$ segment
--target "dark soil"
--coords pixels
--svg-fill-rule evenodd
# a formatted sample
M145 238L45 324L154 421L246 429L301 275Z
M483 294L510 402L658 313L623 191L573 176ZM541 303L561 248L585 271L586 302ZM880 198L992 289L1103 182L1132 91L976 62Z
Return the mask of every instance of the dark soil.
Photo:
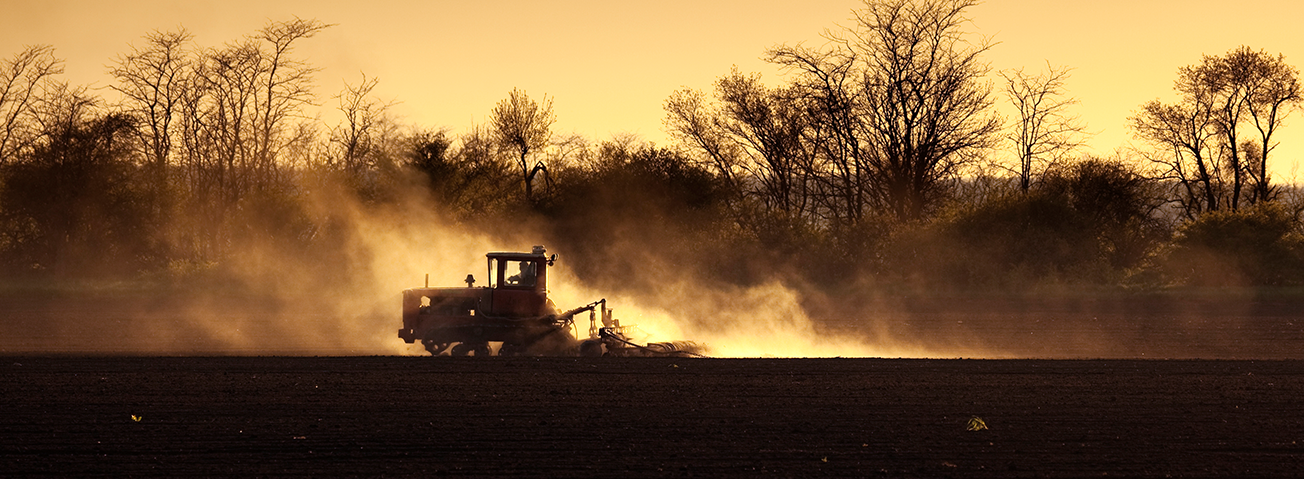
M1304 361L1130 360L965 360L327 357L85 357L5 356L0 359L0 476L93 477L349 477L758 477L1300 477L1304 470ZM972 417L982 418L988 430L966 430Z

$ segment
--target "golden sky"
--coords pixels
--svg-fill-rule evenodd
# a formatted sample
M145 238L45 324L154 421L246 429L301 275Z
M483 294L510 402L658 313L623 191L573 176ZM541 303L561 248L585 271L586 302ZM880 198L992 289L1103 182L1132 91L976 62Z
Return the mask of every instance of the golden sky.
M493 105L515 86L538 98L546 94L554 98L558 132L575 132L598 141L626 131L665 144L663 101L680 86L706 89L735 64L741 70L762 72L771 85L779 82L778 72L758 59L768 47L785 43L820 44L822 30L846 21L857 0L493 1L442 0L438 1L180 0L1 0L0 5L0 56L9 57L27 44L51 44L67 63L67 81L102 87L108 84L107 66L150 30L190 29L201 46L216 46L257 30L271 19L312 18L338 25L301 44L299 55L324 70L319 73L320 101L329 109L329 96L364 74L380 80L377 95L402 102L393 109L410 123L459 132L485 120ZM1220 55L1241 44L1285 55L1289 64L1304 66L1304 36L1297 33L1304 6L1299 0L1267 0L1237 6L1222 0L1103 0L1089 1L989 0L971 11L972 31L998 42L986 56L994 69L1043 68L1046 62L1075 69L1069 82L1070 94L1080 101L1075 110L1097 134L1088 146L1106 156L1132 139L1125 119L1143 103L1154 98L1173 101L1172 84L1177 68L1199 62L1202 54ZM1290 176L1295 158L1304 157L1304 114L1297 112L1287 122L1276 157L1278 176Z

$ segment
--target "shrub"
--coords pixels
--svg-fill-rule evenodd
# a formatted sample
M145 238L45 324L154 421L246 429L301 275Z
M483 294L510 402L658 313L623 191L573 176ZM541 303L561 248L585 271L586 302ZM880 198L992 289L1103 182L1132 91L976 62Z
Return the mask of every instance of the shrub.
M1166 259L1165 268L1169 274L1186 284L1200 286L1263 285L1298 284L1304 277L1300 270L1304 263L1304 237L1300 234L1298 221L1285 207L1276 203L1261 203L1253 207L1234 211L1222 210L1207 213L1181 226L1174 240L1174 246Z

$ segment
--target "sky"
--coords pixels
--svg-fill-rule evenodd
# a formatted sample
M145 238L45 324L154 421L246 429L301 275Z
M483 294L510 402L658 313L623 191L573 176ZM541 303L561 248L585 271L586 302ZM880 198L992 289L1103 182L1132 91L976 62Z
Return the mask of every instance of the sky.
M322 69L317 78L324 121L331 122L331 96L363 76L378 79L377 97L398 102L391 110L406 123L458 133L486 120L494 105L516 87L535 98L552 97L557 120L553 131L579 134L598 142L626 132L663 145L670 141L663 130L664 102L675 90L685 87L706 90L734 66L744 72L760 72L768 85L781 84L783 74L760 59L767 48L784 44L822 45L824 30L846 24L858 0L674 0L615 2L608 0L524 1L492 0L471 1L185 0L0 0L0 57L10 57L28 44L51 44L66 63L65 81L102 88L112 83L107 68L152 30L189 29L199 46L219 46L253 32L270 22L300 17L336 25L299 46L298 56ZM1032 72L1050 65L1073 68L1067 92L1079 102L1073 109L1095 134L1087 146L1092 153L1106 156L1133 141L1126 119L1148 100L1175 101L1172 85L1179 67L1198 63L1203 55L1220 55L1242 44L1285 56L1290 65L1304 65L1304 36L1293 33L1304 14L1304 3L1297 0L1260 0L1249 7L1208 0L989 0L970 10L970 31L995 43L985 57L994 70L1025 68ZM1296 158L1304 158L1304 115L1296 113L1286 122L1275 158L1278 177L1292 177Z

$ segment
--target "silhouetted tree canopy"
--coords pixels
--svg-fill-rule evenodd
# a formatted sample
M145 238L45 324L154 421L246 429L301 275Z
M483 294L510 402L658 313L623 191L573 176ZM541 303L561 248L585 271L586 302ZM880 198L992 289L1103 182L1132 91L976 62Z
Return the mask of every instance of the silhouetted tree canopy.
M1180 68L1174 88L1182 96L1178 103L1168 105L1157 100L1146 103L1130 120L1138 136L1156 146L1152 159L1179 187L1175 197L1188 217L1193 219L1202 213L1226 209L1237 210L1244 201L1251 205L1272 200L1275 196L1268 167L1268 158L1277 145L1274 138L1286 116L1299 104L1300 96L1297 69L1285 63L1284 58L1241 46L1222 56L1205 56L1200 64Z
M18 154L31 145L39 134L37 108L46 90L54 85L53 77L63 72L63 61L54 56L52 45L30 46L0 62L0 166L7 164Z
M30 151L5 169L5 187L0 192L0 231L6 268L19 271L49 273L61 276L99 275L108 270L136 271L156 264L159 259L151 232L158 218L151 214L146 194L148 185L134 155L133 118L119 114L98 116L86 110L90 105L74 99L62 116Z
M711 92L681 89L665 100L666 127L674 143L661 147L628 134L603 141L558 131L550 96L535 100L518 88L487 109L488 123L462 131L406 124L389 111L398 100L379 99L376 77L345 84L327 108L342 119L330 126L316 117L316 67L296 49L331 27L317 20L272 21L252 34L217 45L198 45L188 31L150 32L107 66L116 83L98 91L59 82L63 66L50 46L32 46L0 62L0 269L12 275L166 274L215 268L266 270L274 257L317 278L347 278L339 257L367 255L350 249L356 223L443 224L507 241L529 236L568 257L568 265L584 280L614 291L651 289L667 270L688 282L751 286L776 280L814 296L862 294L865 287L1035 290L1040 287L1297 284L1304 279L1304 245L1291 189L1269 173L1282 126L1299 101L1298 71L1281 56L1240 47L1179 70L1176 103L1149 102L1131 119L1137 134L1155 149L1134 152L1159 170L1143 170L1130 158L1097 159L1080 152L1082 127L1068 114L1067 67L1032 75L1006 69L1005 87L1020 116L1008 130L1000 129L985 54L994 44L967 32L974 0L865 0L848 26L830 31L825 47L781 45L764 53L783 73L774 80L734 69L716 80ZM1003 137L1018 149L1018 166L1001 165L992 147ZM95 96L99 91L118 95L113 103ZM289 281L279 270L265 281Z
M547 147L552 137L551 126L555 120L551 100L545 96L541 104L532 99L523 91L512 89L508 98L499 102L490 115L490 124L493 137L501 148L510 151L521 176L524 198L527 203L534 203L534 180L540 172L547 174L546 166L540 161L530 164L531 155Z
M960 173L960 167L974 160L993 140L1000 122L992 110L991 85L983 79L989 69L980 56L989 48L986 43L969 41L963 27L969 22L965 12L977 3L971 0L866 0L864 8L855 11L855 24L831 35L835 47L824 51L784 46L770 51L770 61L785 66L797 75L796 84L803 97L815 100L819 138L844 144L819 148L834 155L840 165L847 162L840 157L850 155L862 177L870 203L901 220L922 220L947 194L947 181Z
M1006 84L1006 94L1018 115L1011 130L1005 137L1014 146L1018 164L1014 171L1018 175L1020 189L1026 191L1030 189L1034 176L1038 176L1041 170L1062 160L1076 148L1083 144L1085 126L1066 110L1077 102L1070 98L1064 98L1065 86L1070 70L1066 68L1057 68L1048 65L1046 74L1027 74L1022 69L1000 73Z

